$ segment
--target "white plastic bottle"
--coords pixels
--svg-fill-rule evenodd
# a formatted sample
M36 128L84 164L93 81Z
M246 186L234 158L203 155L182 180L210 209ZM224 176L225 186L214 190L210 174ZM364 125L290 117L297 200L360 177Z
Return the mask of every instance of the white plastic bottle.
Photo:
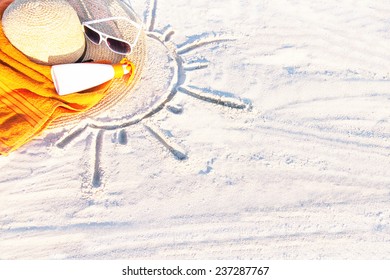
M119 64L113 65L109 64L87 63L74 63L70 64L52 65L51 73L56 90L59 95L65 95L86 90L102 84L114 78L121 77L130 71L126 69L126 65Z

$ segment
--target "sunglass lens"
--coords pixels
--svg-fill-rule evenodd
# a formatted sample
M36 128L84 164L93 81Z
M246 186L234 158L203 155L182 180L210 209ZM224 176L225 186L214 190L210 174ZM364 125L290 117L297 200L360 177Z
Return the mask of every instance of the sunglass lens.
M110 48L116 52L122 54L127 54L131 52L131 47L128 43L124 42L111 38L107 38L107 43Z
M100 37L99 33L98 33L91 29L86 26L84 26L85 33L86 35L93 43L98 44L100 43Z

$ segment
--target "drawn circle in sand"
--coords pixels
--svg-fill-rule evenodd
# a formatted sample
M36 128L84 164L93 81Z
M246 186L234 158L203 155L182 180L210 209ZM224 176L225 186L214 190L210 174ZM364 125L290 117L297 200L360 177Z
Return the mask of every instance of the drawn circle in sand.
M118 104L103 112L98 116L88 120L88 125L93 128L113 130L130 126L138 123L142 120L153 115L161 110L167 102L173 98L177 91L177 87L180 86L180 77L183 75L182 62L181 58L177 55L175 45L168 41L164 41L163 34L155 33L147 33L147 58L141 79L135 87L133 91Z

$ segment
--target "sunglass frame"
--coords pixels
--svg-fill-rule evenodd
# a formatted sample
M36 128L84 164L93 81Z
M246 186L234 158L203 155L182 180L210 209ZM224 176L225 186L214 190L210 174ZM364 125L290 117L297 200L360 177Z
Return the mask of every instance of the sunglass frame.
M104 41L109 49L115 53L123 55L127 55L132 53L133 50L137 43L141 33L142 27L143 26L139 24L126 17L108 17L110 18L106 18L88 21L82 23L83 29L84 32L86 37L93 43L97 45L99 45ZM95 24L109 21L113 21L114 20L124 20L128 22L138 29L138 31L133 43L131 43L125 40L109 35L90 26L91 24ZM112 49L112 48L107 41L108 38L119 41L120 42L128 44L130 47L130 51L125 53L116 51L117 50ZM88 28L95 32L99 35L99 42L95 43L87 34L84 28Z

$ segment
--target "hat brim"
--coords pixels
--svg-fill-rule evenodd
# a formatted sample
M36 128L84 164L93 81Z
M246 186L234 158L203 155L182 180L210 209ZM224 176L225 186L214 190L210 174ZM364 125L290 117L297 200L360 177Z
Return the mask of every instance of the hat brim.
M119 102L130 93L141 77L146 60L146 34L142 29L138 40L131 54L126 56L135 66L135 74L133 79L130 83L126 83L120 79L114 80L108 89L104 98L98 104L87 111L77 114L65 114L53 121L50 126L52 128L67 125L73 125L84 119L94 117L103 111L107 110ZM106 1L98 0L70 0L68 1L76 11L79 17L81 22L111 17L127 17L134 21L141 23L133 10L126 4L119 0L110 0ZM84 61L90 60L97 61L109 61L113 63L118 63L124 56L112 52L104 43L100 45L96 45L87 40L85 57ZM119 28L116 31L125 36L128 31L126 28L116 25Z

